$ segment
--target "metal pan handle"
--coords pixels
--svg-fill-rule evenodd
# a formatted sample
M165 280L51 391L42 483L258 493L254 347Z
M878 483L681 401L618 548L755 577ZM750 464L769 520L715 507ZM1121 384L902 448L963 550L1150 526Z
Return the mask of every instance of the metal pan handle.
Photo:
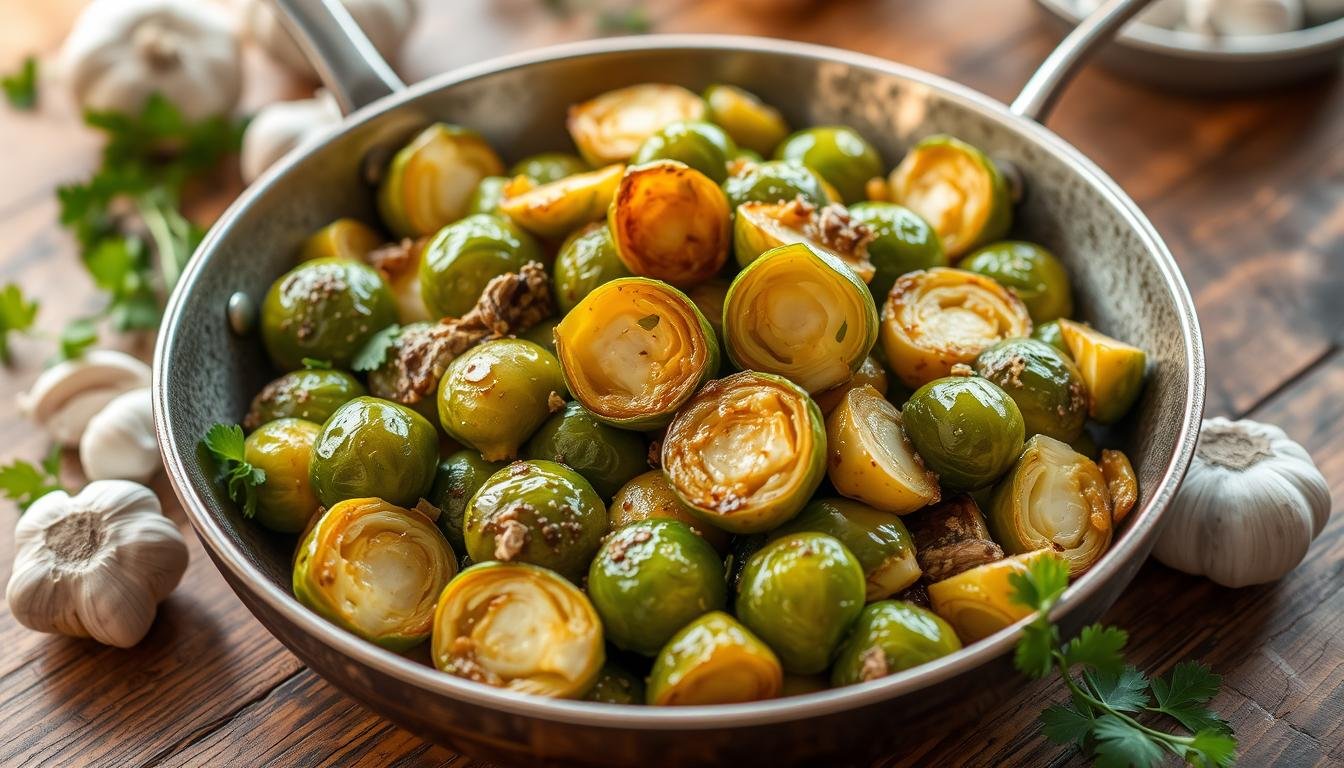
M405 89L405 85L384 59L339 0L274 0L282 22L298 43L304 54L313 65L326 88L334 95L343 113L348 114L371 102Z

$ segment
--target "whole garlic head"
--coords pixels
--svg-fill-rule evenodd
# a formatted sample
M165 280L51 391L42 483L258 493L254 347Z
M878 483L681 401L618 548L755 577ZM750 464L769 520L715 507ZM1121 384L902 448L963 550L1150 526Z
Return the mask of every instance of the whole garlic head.
M243 136L241 156L241 168L244 181L250 184L280 158L299 145L325 133L341 122L342 114L333 96L325 90L319 90L312 99L273 103L262 108L250 122Z
M1301 0L1186 0L1185 23L1192 31L1219 36L1250 36L1280 33L1300 29L1303 24L1303 6Z
M157 604L177 586L188 562L186 543L174 524L163 515L157 497L145 487L127 481L103 481L91 483L73 498L61 490L39 498L20 518L14 535L16 553L6 596L11 613L19 623L37 631L92 638L101 643L121 647L132 647L146 635L155 617Z
M150 367L132 356L114 350L90 350L79 358L59 363L43 372L29 391L18 398L19 409L26 416L40 425L53 439L64 447L77 447L91 418L123 392L150 385Z
M385 59L394 60L398 49L408 33L416 15L414 0L341 0L342 4ZM273 59L300 77L316 80L316 73L297 43L281 23L271 0L245 0L244 25L248 37L260 47Z
M123 479L144 482L154 476L162 466L153 419L150 389L142 388L127 392L114 399L91 419L80 441L79 450L81 464L86 475L91 480Z

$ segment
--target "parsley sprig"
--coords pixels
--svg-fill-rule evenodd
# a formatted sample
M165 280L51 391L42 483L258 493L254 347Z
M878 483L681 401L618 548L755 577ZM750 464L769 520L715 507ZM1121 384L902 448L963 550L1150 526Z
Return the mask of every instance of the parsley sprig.
M245 456L245 441L242 428L235 424L215 424L207 432L204 438L204 444L217 460L221 470L221 479L229 496L234 502L242 505L244 517L252 517L256 514L257 500L256 489L266 482L266 473L247 462Z
M18 285L11 283L0 289L0 364L9 365L11 358L8 335L12 332L24 332L32 330L38 309L38 302L27 299Z
M61 457L61 449L59 445L53 445L48 454L38 465L22 460L16 460L9 464L0 467L0 493L16 503L21 511L25 511L38 499L52 492L65 490L60 481L59 476Z
M1229 726L1206 705L1218 691L1222 679L1199 662L1179 663L1168 676L1149 679L1134 667L1125 664L1123 653L1128 634L1119 628L1091 625L1066 644L1047 616L1068 585L1067 566L1058 557L1037 558L1026 572L1010 575L1014 601L1039 612L1014 651L1016 668L1034 679L1043 677L1055 670L1069 689L1071 702L1049 706L1040 716L1043 734L1057 744L1075 743L1102 768L1158 766L1168 753L1202 768L1226 768L1235 762L1237 744ZM1171 718L1191 733L1184 735L1155 727L1150 722L1158 716Z
M38 101L38 61L35 56L29 55L23 61L18 71L8 75L0 76L0 87L3 91L6 99L13 109L25 111L35 109Z

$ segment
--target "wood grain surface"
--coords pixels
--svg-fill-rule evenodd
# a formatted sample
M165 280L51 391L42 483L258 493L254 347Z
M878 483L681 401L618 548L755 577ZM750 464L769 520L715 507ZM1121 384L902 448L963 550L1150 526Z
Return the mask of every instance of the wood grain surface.
M1196 298L1209 356L1208 415L1249 416L1279 424L1311 451L1327 477L1337 504L1344 496L1344 182L1344 83L1332 76L1275 93L1219 99L1155 92L1089 68L1077 79L1049 125L1091 157L1137 200L1170 244ZM269 636L227 588L185 523L166 481L155 484L167 512L186 530L193 562L144 643L129 652L27 631L0 609L0 766L442 766L474 763L404 732L325 684ZM1150 562L1106 620L1129 629L1134 663L1156 674L1187 657L1203 659L1226 677L1217 707L1231 716L1248 767L1344 764L1344 515L1336 515L1301 567L1276 585L1229 591ZM898 60L955 79L1007 101L1052 46L1056 36L1026 0L834 0L808 16L772 16L749 9L761 3L666 0L645 4L654 31L760 34L834 45ZM54 352L53 336L68 318L97 310L100 300L78 264L72 241L55 223L54 186L89 173L96 158L97 139L81 128L45 66L43 109L31 115L0 109L0 282L17 282L43 302L38 324L49 336L16 339L16 363L0 376L0 457L36 459L46 451L46 437L17 413L12 403ZM598 33L592 13L562 14L541 0L422 0L423 16L398 65L408 81L495 55ZM1050 744L1037 734L1033 718L1046 703L1063 698L1057 685L1037 684L972 726L940 734L881 765L1082 765L1078 752ZM80 3L75 0L0 0L0 70L9 71L29 52L49 63ZM248 55L246 108L305 90L254 54ZM238 190L236 178L193 209L204 223ZM7 579L14 553L7 536L0 536L0 575ZM7 503L0 511L0 530L11 530L17 512ZM127 338L119 346L146 355L150 339ZM67 481L80 483L75 456L65 457Z

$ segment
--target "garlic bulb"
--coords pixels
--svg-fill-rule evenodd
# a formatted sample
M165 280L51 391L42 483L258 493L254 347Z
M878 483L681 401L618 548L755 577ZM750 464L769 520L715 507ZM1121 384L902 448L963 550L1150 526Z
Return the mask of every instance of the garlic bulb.
M241 168L244 181L250 184L281 157L297 146L324 133L341 122L342 116L340 109L333 96L325 90L319 90L314 98L270 104L262 108L250 122L243 136L241 156Z
M1158 560L1177 570L1206 577L1224 586L1237 587L1274 581L1292 570L1304 557L1312 541L1321 533L1330 515L1331 503L1329 487L1305 450L1277 427L1246 420L1235 422L1216 417L1205 421L1190 469L1169 510L1153 554Z
M409 31L416 14L414 0L340 0L383 58L394 61L397 50ZM272 58L298 76L315 79L315 71L293 38L281 23L271 0L245 0L244 24L247 35Z
M1191 30L1206 34L1222 36L1251 36L1286 32L1301 28L1303 24L1303 8L1301 0L1186 0L1185 23Z
M119 395L132 389L149 386L150 380L150 367L132 356L114 350L91 350L79 358L59 363L41 374L27 393L19 396L18 407L25 416L38 423L53 439L64 447L76 447L91 418Z
M101 643L121 647L132 647L146 635L155 616L157 604L176 587L189 560L185 541L175 525L162 514L158 498L146 487L126 481L97 481L72 498L61 490L39 498L19 519L14 535L15 559L5 596L12 614L19 623L34 630L95 639Z
M124 393L113 400L90 420L79 444L80 460L86 476L92 480L120 479L144 482L151 478L162 466L153 420L150 389L142 388Z

